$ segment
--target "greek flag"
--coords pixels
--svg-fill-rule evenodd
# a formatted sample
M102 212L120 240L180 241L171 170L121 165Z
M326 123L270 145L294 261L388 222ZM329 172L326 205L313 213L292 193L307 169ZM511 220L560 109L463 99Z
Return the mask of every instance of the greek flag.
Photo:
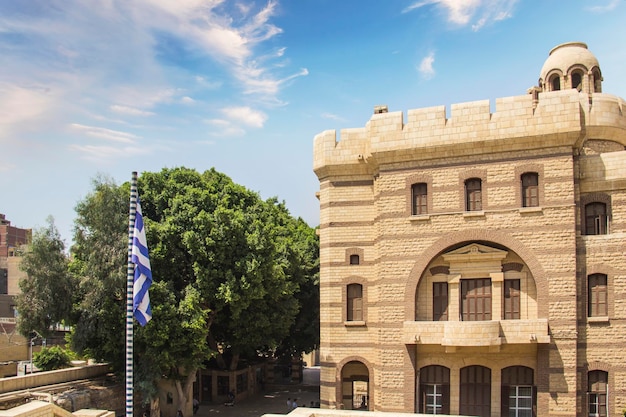
M152 317L148 289L152 283L152 277L148 251L144 225L139 199L138 197L137 204L135 222L133 235L131 260L135 265L134 276L133 299L133 306L134 316L141 325L145 326Z

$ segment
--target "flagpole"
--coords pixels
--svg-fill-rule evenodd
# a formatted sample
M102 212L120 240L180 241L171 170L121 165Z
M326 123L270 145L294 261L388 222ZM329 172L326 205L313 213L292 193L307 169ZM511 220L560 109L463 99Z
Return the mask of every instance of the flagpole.
M137 203L137 172L132 172L131 186L130 191L129 217L128 230L128 257L126 295L126 391L126 417L133 417L133 347L134 343L133 338L133 298L134 276L134 264L132 261L132 251L135 222Z

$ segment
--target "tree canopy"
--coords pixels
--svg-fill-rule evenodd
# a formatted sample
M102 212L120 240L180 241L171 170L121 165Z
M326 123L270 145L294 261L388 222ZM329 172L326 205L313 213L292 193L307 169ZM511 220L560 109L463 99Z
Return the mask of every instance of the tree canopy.
M255 358L259 353L311 351L318 343L318 240L314 230L301 219L292 218L284 204L274 199L266 200L213 169L200 173L188 168L173 168L154 173L142 173L138 183L154 281L150 290L153 318L146 326L135 330L136 383L147 398L154 397L157 381L164 376L176 380L179 393L187 392L181 384L188 385L196 371L215 355L222 367L236 368L240 357ZM94 191L78 204L70 270L80 283L71 318L74 328L71 340L75 351L88 353L96 359L109 361L119 370L123 365L129 183L119 187L105 177L94 180Z
M65 246L55 225L53 220L50 216L47 220L47 226L34 231L32 241L20 264L21 269L26 272L27 277L19 282L21 292L16 298L16 303L19 314L17 320L18 331L26 337L32 332L38 332L43 338L48 337L51 333L53 325L60 323L68 318L72 309L72 294L74 294L75 283L68 271L68 261L65 251Z

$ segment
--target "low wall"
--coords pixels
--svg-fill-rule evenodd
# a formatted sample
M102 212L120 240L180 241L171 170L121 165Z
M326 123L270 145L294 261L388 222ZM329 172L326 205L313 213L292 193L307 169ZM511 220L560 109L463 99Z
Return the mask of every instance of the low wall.
M29 389L47 385L51 385L61 383L77 380L94 378L106 375L110 370L109 364L97 364L93 365L83 366L51 371L39 372L22 376L3 378L0 379L0 393L4 393Z

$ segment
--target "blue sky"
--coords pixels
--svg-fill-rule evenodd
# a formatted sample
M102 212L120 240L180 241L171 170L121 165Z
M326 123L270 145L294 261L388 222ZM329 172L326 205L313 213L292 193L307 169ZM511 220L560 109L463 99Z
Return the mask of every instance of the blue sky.
M526 94L526 89L537 84L539 72L552 47L568 41L584 41L599 60L604 78L603 91L626 98L626 0L385 0L271 0L267 1L171 0L24 0L0 2L0 210L16 227L42 227L50 214L68 245L71 241L76 203L86 196L96 175L108 175L120 183L130 180L131 172L158 171L165 167L185 166L202 171L213 167L265 198L284 200L292 215L302 217L312 226L319 224L318 181L312 170L312 137L325 130L365 126L375 105L386 104L393 111L463 102Z

